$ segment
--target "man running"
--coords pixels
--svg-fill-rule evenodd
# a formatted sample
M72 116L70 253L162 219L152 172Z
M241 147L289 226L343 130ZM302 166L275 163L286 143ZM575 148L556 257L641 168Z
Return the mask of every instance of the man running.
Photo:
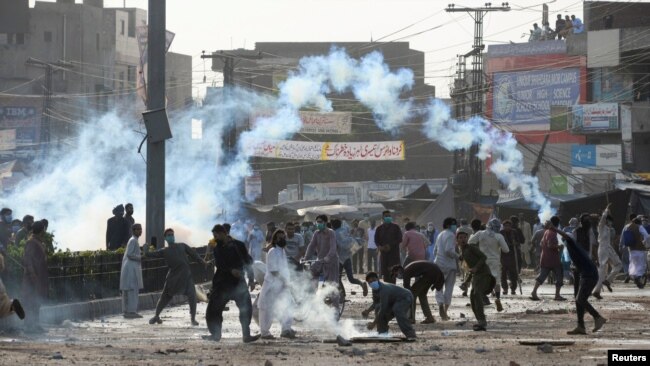
M576 308L578 323L576 328L566 333L569 335L586 335L586 330L584 320L585 309L594 319L595 325L592 332L598 331L608 321L598 313L589 302L588 299L592 292L598 281L598 271L590 256L584 249L577 245L573 238L566 233L552 226L548 229L562 236L565 240L571 261L575 267L575 271L579 274L579 281L576 299Z

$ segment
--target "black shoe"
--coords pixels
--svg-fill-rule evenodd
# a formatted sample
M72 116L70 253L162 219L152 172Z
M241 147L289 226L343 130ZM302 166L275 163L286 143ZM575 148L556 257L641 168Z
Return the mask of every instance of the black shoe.
M15 312L16 314L21 320L25 318L25 313L23 308L18 299L15 299L12 301L11 310Z
M203 335L202 338L204 340L210 341L219 342L221 338L221 336L215 335Z
M149 324L153 324L152 325L156 323L158 324L162 324L162 320L158 317L160 316L156 316L152 317L149 321Z
M476 331L487 331L486 326L479 324L474 324L473 326L473 330Z
M634 282L639 289L643 289L644 288L646 283L646 279L645 274L644 276L638 277L634 279Z
M511 290L511 295L516 295L516 290Z
M192 326L198 326L199 324L195 319L191 319L191 322Z
M592 296L599 300L602 300L603 298L600 294L599 292L595 292L591 295L594 295Z
M463 291L465 292L462 292L462 296L465 297L467 297L468 296L467 291Z
M603 280L603 285L607 288L609 292L613 292L611 285L611 283L609 281L605 280L604 282Z
M624 283L626 283L626 284L630 282L630 277L628 274L625 278Z
M257 341L260 338L260 334L255 334L257 335L252 335L244 336L243 338L243 342L245 343L249 343Z
M296 331L293 330L293 329L289 329L291 330L284 331L281 333L281 337L283 338L294 339L296 338Z

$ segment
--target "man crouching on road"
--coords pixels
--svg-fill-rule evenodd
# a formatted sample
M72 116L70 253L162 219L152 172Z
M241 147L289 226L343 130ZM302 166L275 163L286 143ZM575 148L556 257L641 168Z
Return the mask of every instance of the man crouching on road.
M376 272L369 272L366 276L366 280L373 292L373 298L375 305L379 308L376 320L378 333L388 333L388 322L395 317L401 330L409 341L414 341L416 338L416 333L410 323L409 314L413 300L413 296L410 291L392 284L384 283L380 282Z

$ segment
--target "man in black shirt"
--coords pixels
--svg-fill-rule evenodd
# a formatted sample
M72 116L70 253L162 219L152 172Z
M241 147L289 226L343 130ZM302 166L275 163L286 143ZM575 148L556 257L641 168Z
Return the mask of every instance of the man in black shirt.
M244 344L255 341L260 338L259 334L252 336L250 332L250 325L252 317L252 305L249 291L244 278L244 271L248 277L248 283L251 290L255 288L254 274L251 266L253 261L246 249L245 244L228 236L226 229L221 225L215 225L212 230L213 235L217 243L213 251L214 258L217 269L214 275L206 313L206 321L211 335L203 338L216 341L220 341L223 319L223 312L228 301L234 300L240 312L239 318L242 329Z
M419 299L421 308L425 318L421 323L426 324L435 323L435 319L432 314L428 302L427 295L429 288L438 290L442 290L444 283L444 275L437 265L425 260L411 262L404 268L398 265L392 267L391 271L394 279L400 274L402 274L404 288L409 290L413 293L414 299L412 303L410 317L411 323L415 322L416 303L415 298ZM411 287L411 278L416 278L416 280Z
M608 321L598 313L588 301L588 299L597 283L599 278L597 269L589 254L584 249L577 245L573 238L566 233L551 226L550 230L555 232L560 235L565 239L570 257L572 262L575 267L575 271L579 273L579 282L576 300L576 309L578 320L578 326L573 330L566 333L570 335L582 335L586 334L584 319L585 309L594 318L595 324L593 332L598 331Z
M123 216L124 214L124 206L121 204L114 208L112 212L114 216L107 220L106 243L106 250L116 250L121 247L125 247L130 237L129 234L130 230L126 221Z

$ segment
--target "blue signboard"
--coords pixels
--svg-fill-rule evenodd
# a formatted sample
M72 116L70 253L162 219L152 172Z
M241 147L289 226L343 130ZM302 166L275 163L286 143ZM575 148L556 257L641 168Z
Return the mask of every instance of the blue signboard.
M571 145L571 167L584 167L588 168L592 167L596 167L596 145Z
M496 123L520 125L550 124L550 106L570 106L578 103L580 98L580 68L575 68L538 71L506 72L494 74L493 91L493 118Z

